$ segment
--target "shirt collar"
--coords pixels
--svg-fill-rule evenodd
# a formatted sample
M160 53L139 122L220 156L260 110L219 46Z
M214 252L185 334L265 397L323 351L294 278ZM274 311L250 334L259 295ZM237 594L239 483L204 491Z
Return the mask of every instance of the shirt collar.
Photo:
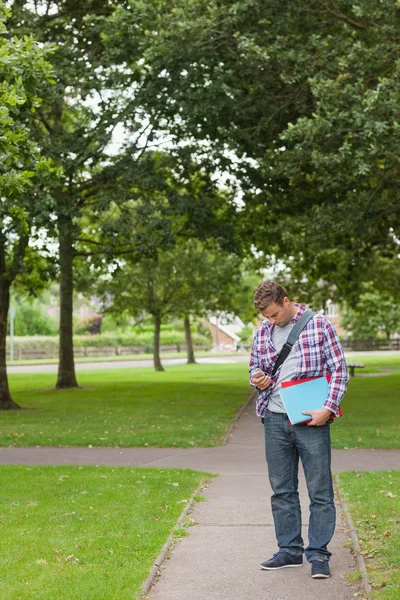
M306 309L304 305L297 303L295 303L296 308L297 306L297 311L295 315L291 320L292 325L293 324L297 322L300 318L303 313L304 313Z

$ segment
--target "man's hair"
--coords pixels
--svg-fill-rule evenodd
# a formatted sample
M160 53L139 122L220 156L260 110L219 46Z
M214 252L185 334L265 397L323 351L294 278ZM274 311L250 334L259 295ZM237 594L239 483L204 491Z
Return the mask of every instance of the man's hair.
M269 305L275 303L283 307L283 301L285 297L288 297L287 291L280 285L272 281L265 281L260 284L255 292L254 297L254 304L257 309L261 311L265 310Z

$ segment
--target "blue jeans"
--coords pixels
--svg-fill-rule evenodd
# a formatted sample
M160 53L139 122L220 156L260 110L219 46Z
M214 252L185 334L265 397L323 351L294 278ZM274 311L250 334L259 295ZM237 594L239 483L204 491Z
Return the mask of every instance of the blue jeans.
M271 503L277 541L280 551L285 551L297 556L304 552L304 544L301 533L301 511L298 490L298 465L300 456L302 463L310 501L309 536L309 544L305 551L307 560L321 559L328 562L331 555L327 548L335 529L336 515L331 470L330 423L320 426L309 426L305 424L290 425L286 414L267 411L264 422L265 440L265 450L268 467L269 479L273 492Z

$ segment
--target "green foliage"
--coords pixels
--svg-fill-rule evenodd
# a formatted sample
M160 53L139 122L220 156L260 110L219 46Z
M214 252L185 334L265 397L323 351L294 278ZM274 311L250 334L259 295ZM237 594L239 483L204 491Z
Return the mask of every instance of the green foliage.
M251 327L246 326L237 334L240 338L241 341L245 343L252 343L253 339L253 331Z
M18 230L25 233L26 229L27 208L20 203L15 202L15 197L26 191L30 187L32 178L37 174L43 174L50 169L49 163L41 156L37 144L31 139L29 126L32 122L32 116L42 103L39 95L42 85L52 77L51 65L46 60L50 50L49 46L42 46L30 36L26 36L21 39L7 36L6 19L10 17L10 11L2 4L0 10L0 142L1 161L0 166L0 193L10 204L2 207L2 213L19 224Z
M202 316L208 311L228 309L232 306L232 297L235 286L240 277L239 262L237 257L221 251L216 244L203 244L196 240L180 241L173 250L162 252L154 259L145 259L135 262L131 257L127 257L122 265L110 276L99 283L98 290L104 294L106 298L112 298L114 312L139 317L146 314L150 314L156 317L164 318L169 315L180 316L190 315Z
M364 284L364 290L355 306L345 305L343 313L343 327L351 332L354 339L365 339L378 337L378 333L384 333L388 340L392 334L400 332L400 307L394 296L387 292L376 289Z
M15 306L16 310L14 329L15 336L50 336L58 334L58 323L45 313L44 307L40 301L36 300L30 301L25 299L21 301Z
M57 357L59 346L57 337L53 336L38 336L40 335L30 336L24 336L20 337L15 336L13 341L14 347L14 357L18 359L19 352L24 351L42 353L48 356L52 356ZM7 338L7 351L9 351L10 345L10 338Z
M10 37L5 24L11 13L1 4L0 9L0 195L2 199L0 211L1 224L0 233L0 258L2 275L9 286L17 276L27 278L28 288L41 287L43 278L36 276L40 270L42 277L47 269L42 267L37 249L29 247L30 239L37 235L40 228L48 217L50 209L46 190L60 176L60 171L43 152L32 133L37 113L42 103L41 95L47 88L52 77L52 69L47 59L51 50L48 44L41 44L30 35L21 37Z
M111 332L98 335L74 335L73 342L75 348L100 348L111 347L116 349L119 347L140 347L145 351L150 351L153 345L154 327L152 330L147 332L135 331L124 333ZM58 355L59 347L58 339L56 336L33 334L25 334L14 336L14 354L17 359L20 352L29 351L33 353L42 353L50 357L54 357ZM184 333L181 331L162 331L160 338L161 345L180 346L185 342ZM202 335L195 332L193 335L193 341L196 346L200 346L207 349L211 347L210 337L206 335ZM7 337L7 348L9 349L10 339Z
M400 237L398 181L399 175L398 151L400 130L397 111L400 101L398 48L400 25L400 12L398 2L367 0L360 5L341 0L334 3L318 1L310 8L300 0L253 0L211 3L206 0L159 0L149 3L136 3L127 10L122 6L109 18L104 20L104 42L106 53L135 73L135 62L130 60L131 49L141 44L146 72L140 74L147 82L138 95L149 114L162 116L175 139L189 143L212 169L217 166L240 179L245 207L241 214L243 238L265 254L284 259L299 282L310 281L311 293L321 297L315 284L322 278L329 289L335 283L339 295L354 299L377 249L393 256L399 252L395 239Z

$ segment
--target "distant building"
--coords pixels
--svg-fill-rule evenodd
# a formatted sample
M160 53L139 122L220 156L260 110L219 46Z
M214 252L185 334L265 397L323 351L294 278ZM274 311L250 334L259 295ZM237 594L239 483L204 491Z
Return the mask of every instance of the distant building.
M332 322L339 336L340 335L344 335L346 332L341 324L342 316L340 313L340 307L336 304L335 304L330 300L328 300L326 306L324 313L327 318Z
M226 317L212 317L207 321L213 340L213 351L236 351L238 343L240 342L240 337L236 334L241 331L245 326L241 320L237 317L230 318Z

